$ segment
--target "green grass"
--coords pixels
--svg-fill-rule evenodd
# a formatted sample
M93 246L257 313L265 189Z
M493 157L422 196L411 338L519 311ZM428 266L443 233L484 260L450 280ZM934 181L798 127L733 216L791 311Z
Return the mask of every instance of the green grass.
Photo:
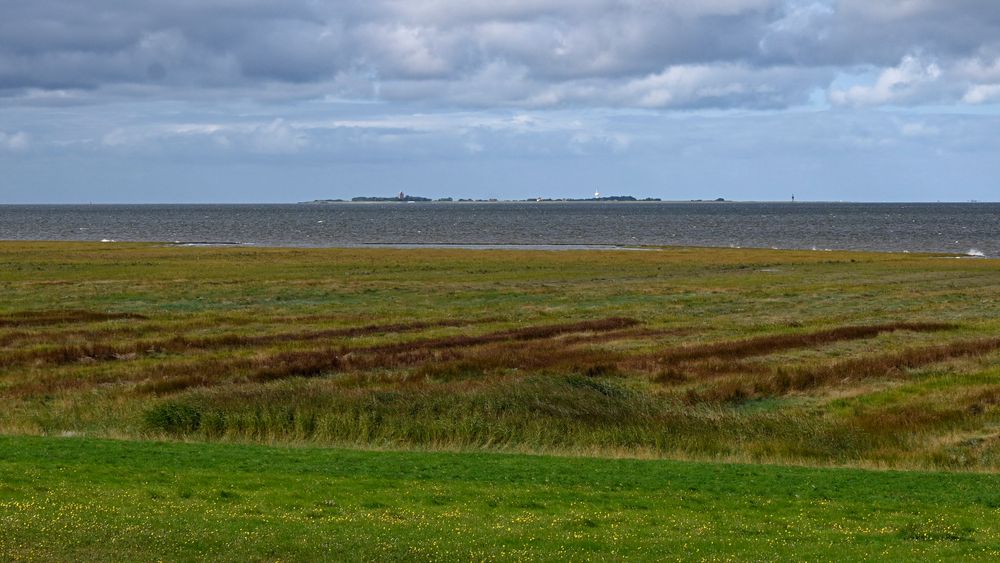
M1000 555L1000 477L994 475L900 472L490 454L361 451L209 444L147 443L71 438L0 437L0 559L11 560L336 560L748 560L996 560Z

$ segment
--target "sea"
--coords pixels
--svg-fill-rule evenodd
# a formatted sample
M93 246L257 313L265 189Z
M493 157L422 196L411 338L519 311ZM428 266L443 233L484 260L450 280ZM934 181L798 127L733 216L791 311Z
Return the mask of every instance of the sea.
M0 240L103 241L107 242L148 241L195 245L240 245L270 247L454 246L462 247L567 249L578 248L625 249L650 246L674 246L883 251L888 252L940 252L967 256L1000 257L1000 203L892 203L584 202L522 202L344 203L204 205L0 205Z

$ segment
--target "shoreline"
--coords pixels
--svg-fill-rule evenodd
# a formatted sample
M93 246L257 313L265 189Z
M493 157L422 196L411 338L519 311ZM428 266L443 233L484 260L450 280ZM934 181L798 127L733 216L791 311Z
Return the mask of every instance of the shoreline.
M67 243L90 244L147 244L183 248L225 248L284 249L339 249L344 250L373 249L488 250L555 252L582 251L645 251L696 250L730 250L800 252L893 254L947 258L995 260L1000 258L979 253L959 252L940 250L912 250L792 247L669 245L633 245L590 243L474 243L470 242L448 243L394 243L390 242L352 243L326 245L318 244L286 244L232 241L183 241L104 239L0 239L0 243Z

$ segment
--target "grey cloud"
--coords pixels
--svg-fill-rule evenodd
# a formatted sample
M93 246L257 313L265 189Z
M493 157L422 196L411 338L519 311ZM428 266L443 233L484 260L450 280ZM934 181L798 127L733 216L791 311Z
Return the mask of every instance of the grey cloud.
M152 1L0 0L0 99L9 104L64 103L115 96L194 100L204 96L237 96L258 99L345 97L397 100L438 105L553 107L582 106L669 108L731 107L774 108L804 103L816 89L828 89L836 74L874 73L875 83L831 89L831 101L846 105L913 103L941 100L986 103L1000 98L1000 3L983 0L882 0L531 0L347 0L325 3L308 0L206 0Z

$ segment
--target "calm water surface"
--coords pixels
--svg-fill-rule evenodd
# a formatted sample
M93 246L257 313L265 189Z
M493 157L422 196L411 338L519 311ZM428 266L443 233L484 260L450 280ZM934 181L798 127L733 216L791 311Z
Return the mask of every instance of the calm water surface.
M968 253L1000 258L1000 203L942 204L770 203L546 203L501 203L230 205L122 205L0 206L0 239L32 240L147 241L235 243L268 246L339 246L421 244L494 245L663 245L786 248Z

